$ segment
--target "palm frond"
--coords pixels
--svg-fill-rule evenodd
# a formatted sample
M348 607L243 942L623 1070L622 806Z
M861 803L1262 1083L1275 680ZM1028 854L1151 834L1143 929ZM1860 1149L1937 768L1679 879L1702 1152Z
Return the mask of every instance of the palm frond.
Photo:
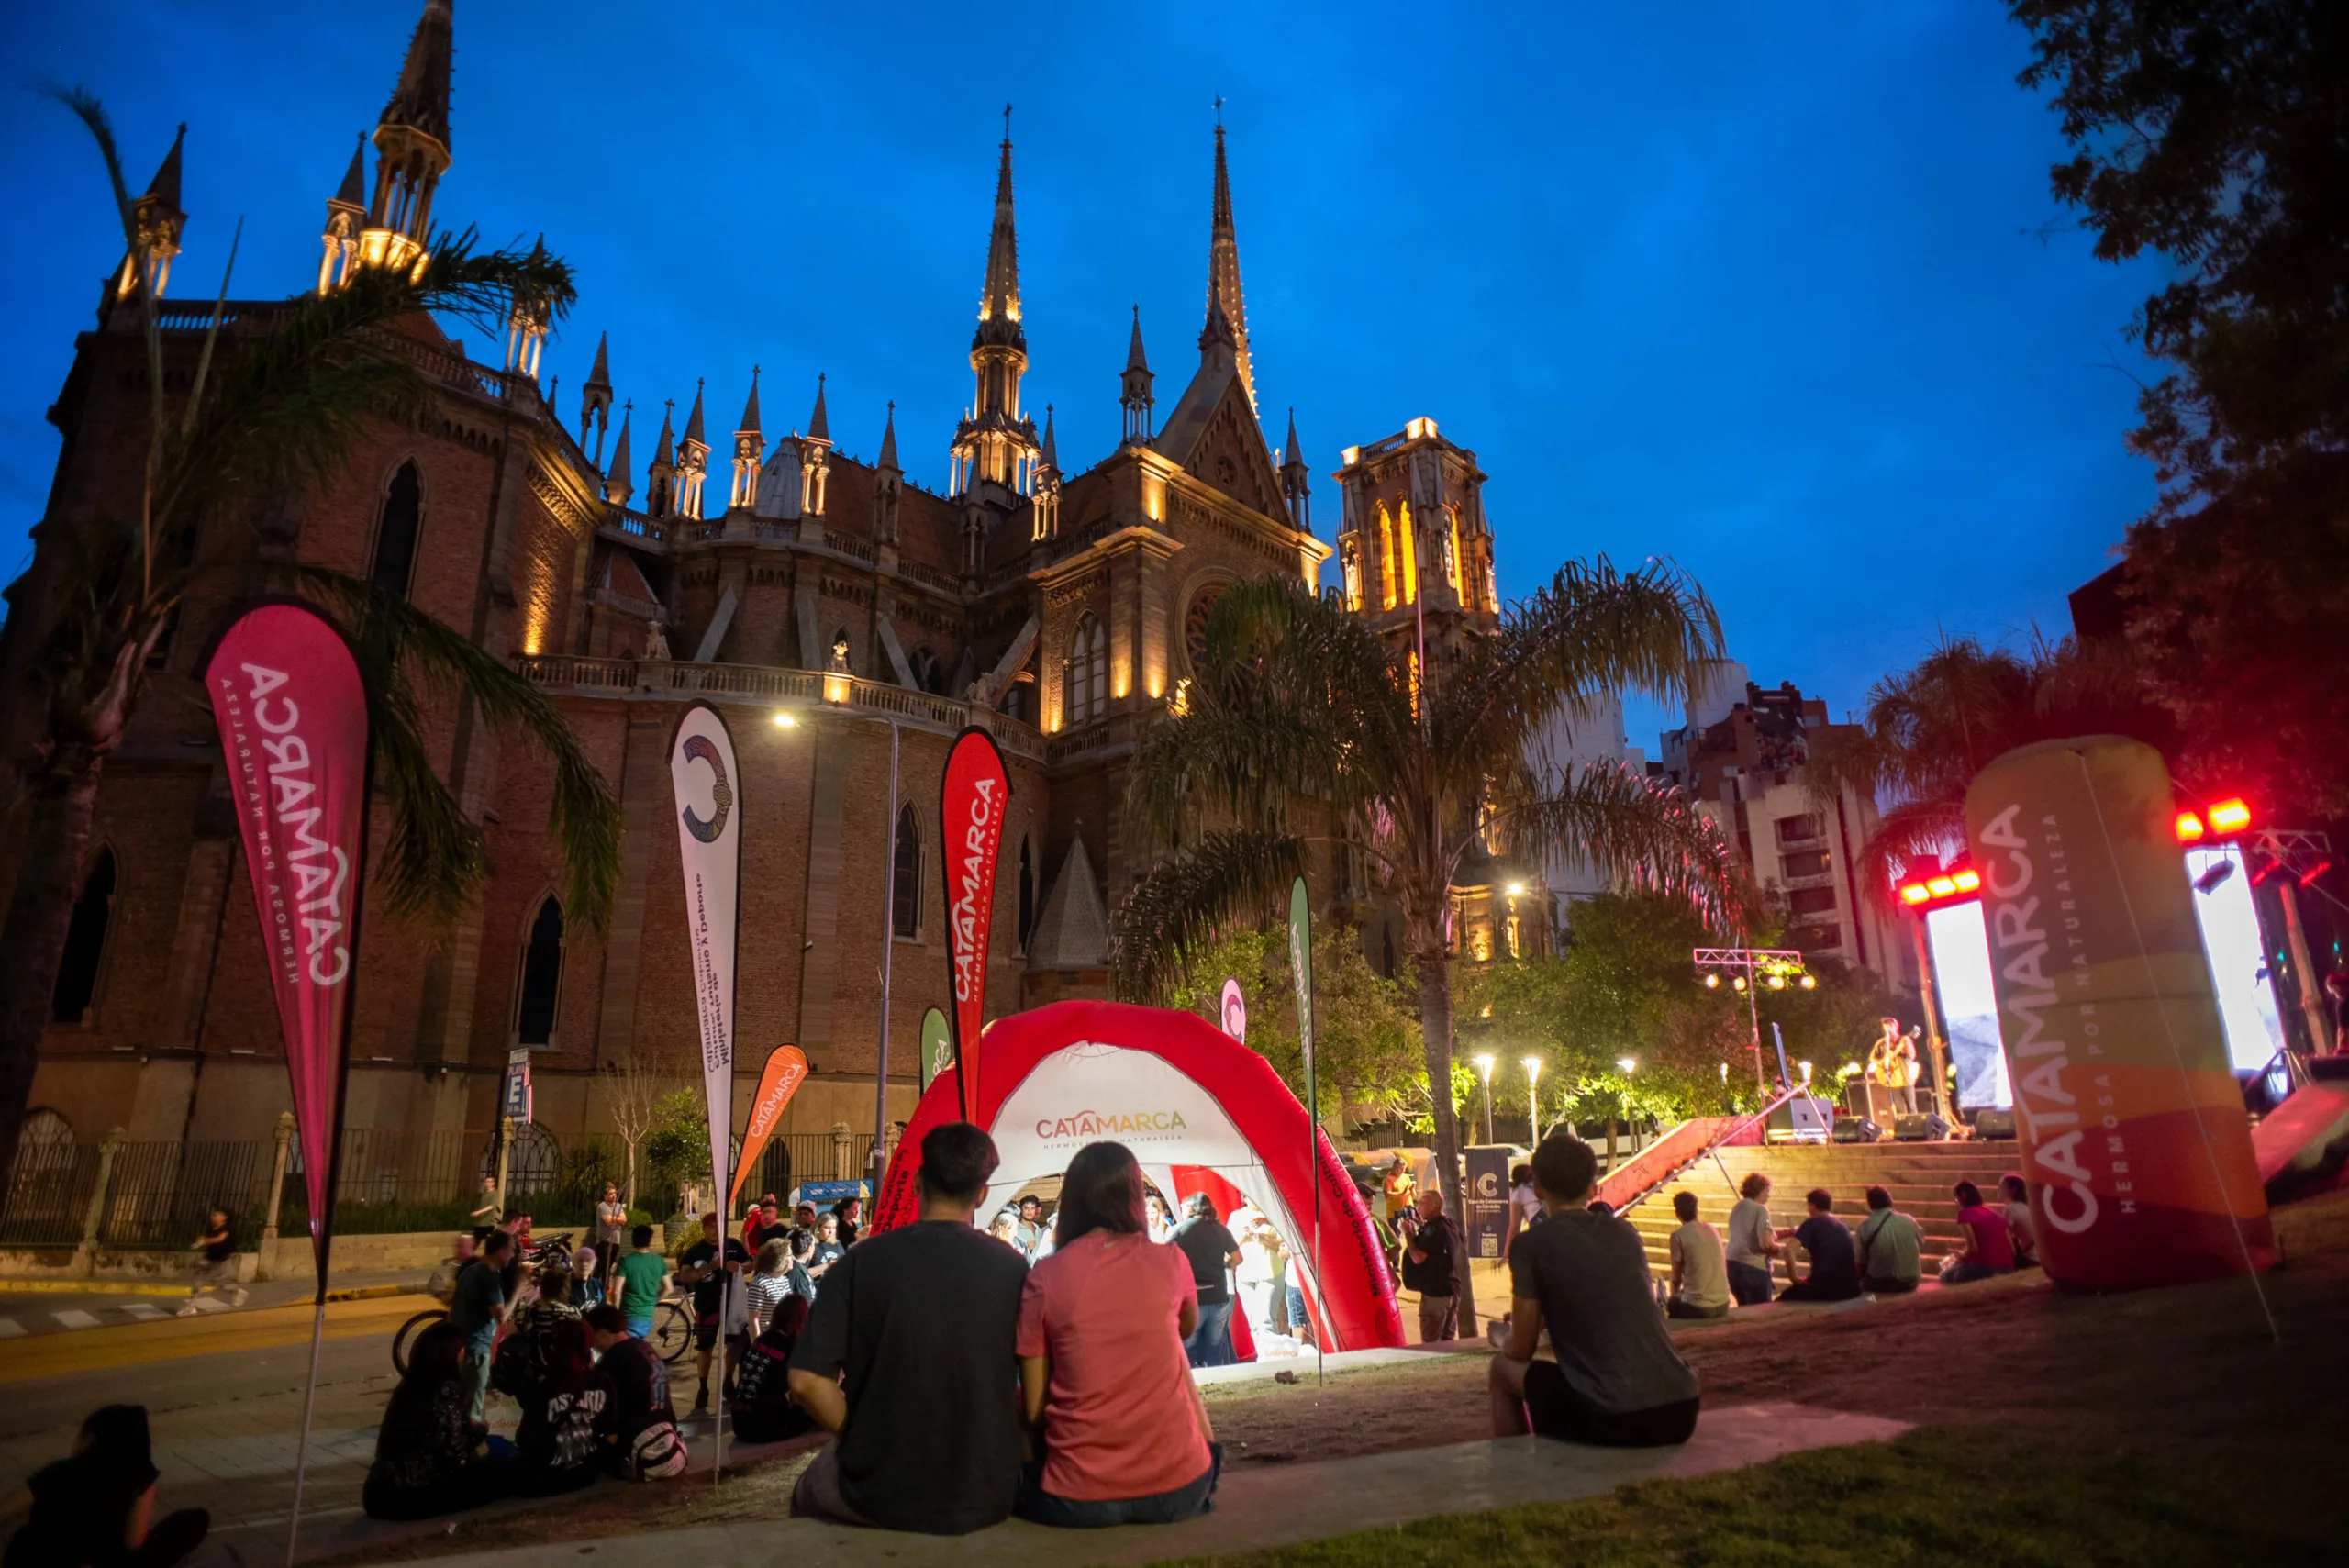
M1601 879L1620 887L1648 890L1687 900L1715 930L1741 936L1759 910L1759 897L1733 846L1712 821L1675 791L1616 765L1593 762L1510 806L1499 818L1511 835L1528 832L1553 843L1593 870Z
M550 828L565 866L564 906L589 929L601 930L608 923L619 876L620 820L616 798L558 708L519 673L461 633L368 581L322 568L298 568L302 586L336 606L357 631L362 659L370 662L371 716L376 726L380 776L403 805L383 873L387 897L405 912L446 920L469 897L483 875L480 835L430 767L422 706L417 699L412 676L446 707L466 705L494 729L520 738L545 754L553 769Z
M1704 663L1722 658L1722 635L1717 613L1699 586L1674 563L1655 560L1627 574L1602 555L1588 562L1567 562L1548 584L1507 608L1497 639L1471 645L1459 663L1440 668L1431 681L1431 733L1438 753L1464 768L1489 770L1523 752L1525 741L1564 706L1571 717L1587 717L1581 706L1599 695L1634 691L1666 698L1683 695Z
M1156 1000L1182 976L1192 957L1213 941L1217 929L1235 918L1269 910L1279 904L1304 866L1304 840L1295 834L1230 829L1209 834L1145 874L1123 900L1112 922L1110 961L1119 995L1138 1000Z

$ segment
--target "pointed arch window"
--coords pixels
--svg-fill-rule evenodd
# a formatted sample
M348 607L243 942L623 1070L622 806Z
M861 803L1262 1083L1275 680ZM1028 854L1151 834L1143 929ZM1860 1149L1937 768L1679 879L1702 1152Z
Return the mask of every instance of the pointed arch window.
M910 803L901 808L896 822L892 867L891 917L892 934L899 940L915 940L919 933L921 852L918 813Z
M1105 625L1089 612L1080 617L1073 634L1066 669L1064 707L1067 726L1082 725L1106 716L1108 701L1108 643Z
M1402 502L1399 506L1399 516L1397 527L1399 537L1401 562L1401 599L1406 605L1417 602L1416 531L1408 502Z
M517 1043L523 1046L552 1046L558 1019L564 943L564 920L559 901L551 895L542 901L533 920L523 952L517 995Z
M1019 847L1018 877L1017 934L1019 949L1023 954L1029 950L1036 916L1036 884L1031 841L1023 835Z
M85 1020L95 995L110 925L111 907L117 886L117 866L111 848L100 846L71 915L65 947L52 995L52 1022L80 1027Z
M421 501L420 475L413 461L402 464L385 491L370 574L376 586L404 597L409 593L420 523Z

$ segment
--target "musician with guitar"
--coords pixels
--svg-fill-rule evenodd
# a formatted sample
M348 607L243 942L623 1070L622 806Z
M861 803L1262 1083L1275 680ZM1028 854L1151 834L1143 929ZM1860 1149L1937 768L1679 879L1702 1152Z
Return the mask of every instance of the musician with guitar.
M1884 1084L1897 1092L1908 1114L1914 1115L1918 1109L1915 1089L1920 1074L1914 1034L1902 1031L1898 1018L1888 1017L1879 1018L1883 1035L1872 1045L1865 1072L1868 1082Z

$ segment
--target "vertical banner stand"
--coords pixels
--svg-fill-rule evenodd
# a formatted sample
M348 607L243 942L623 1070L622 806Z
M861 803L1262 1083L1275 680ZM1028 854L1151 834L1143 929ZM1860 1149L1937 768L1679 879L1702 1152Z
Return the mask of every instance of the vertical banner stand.
M988 730L973 725L957 734L949 753L941 785L941 858L948 932L947 954L952 1006L949 1014L960 1118L967 1123L983 1103L975 1053L985 1024L985 994L999 850L1007 820L1010 785L1000 752Z
M1327 1309L1318 1315L1313 1307L1321 1305L1322 1266L1320 1212L1323 1174L1320 1160L1320 1130L1318 1118L1318 1095L1315 1073L1309 897L1303 875L1293 882L1290 903L1289 942L1305 1083L1308 1144L1308 1170L1313 1194L1310 1245L1313 1273L1313 1300L1308 1303L1308 1328L1313 1336L1317 1362L1317 1387L1324 1385L1326 1376L1322 1321Z

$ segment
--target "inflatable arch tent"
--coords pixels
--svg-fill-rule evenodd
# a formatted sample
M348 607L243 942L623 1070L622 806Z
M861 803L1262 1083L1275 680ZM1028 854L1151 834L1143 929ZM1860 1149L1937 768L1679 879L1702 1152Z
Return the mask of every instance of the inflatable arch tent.
M990 1190L999 1195L1062 1172L1077 1149L1107 1140L1130 1147L1148 1178L1175 1205L1204 1190L1226 1214L1242 1198L1259 1207L1293 1248L1308 1309L1327 1351L1399 1346L1405 1342L1391 1279L1369 1215L1326 1135L1316 1129L1308 1162L1307 1112L1264 1058L1190 1013L1103 1002L1070 1001L1001 1018L988 1026L975 1050L979 1095L970 1117L994 1138L1001 1162ZM932 1080L889 1165L873 1224L877 1231L910 1222L918 1211L917 1173L924 1134L960 1117L957 1073L950 1069ZM1311 1252L1314 1181L1320 1183L1320 1278L1315 1278Z

